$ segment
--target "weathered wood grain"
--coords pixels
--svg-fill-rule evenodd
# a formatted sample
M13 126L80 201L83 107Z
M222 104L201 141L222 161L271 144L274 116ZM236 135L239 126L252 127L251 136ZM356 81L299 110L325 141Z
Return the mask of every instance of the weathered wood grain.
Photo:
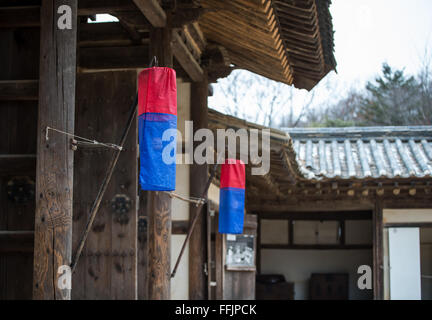
M206 207L203 206L198 212L195 206L190 206L189 214L191 222L197 213L199 216L196 226L190 238L189 247L189 299L194 300L201 300L206 299L207 293L207 279L204 270L204 264L207 258L206 247ZM193 82L191 85L191 119L193 122L193 127L194 133L200 129L208 127L208 83L206 74L202 82ZM189 176L190 182L189 192L191 197L201 197L208 179L208 167L206 164L200 165L194 163L190 165L190 172Z
M148 226L147 217L147 192L140 192L139 198L138 219L138 236L137 234L138 242L137 246L138 254L138 273L137 271L138 279L138 300L148 300L148 282L147 278L148 274L147 270L148 262L148 231L147 224Z
M148 273L147 277L148 283L148 298L152 300L157 300L170 299L171 261L171 197L166 193L152 191L148 192L147 205L148 233ZM150 31L150 57L157 56L159 67L173 67L173 54L171 44L172 29L166 28L152 28Z
M45 137L46 127L50 126L68 132L74 132L76 57L77 19L77 0L58 1L54 0L48 0L42 2L41 11L41 25L39 107L37 145L36 198L34 267L33 282L33 299L70 299L70 289L59 289L57 282L59 277L58 268L65 265L69 266L71 261L72 245L72 203L73 181L73 152L70 147L69 138L63 135L51 135L48 142ZM72 29L60 30L57 26L57 8L61 5L68 5L72 10Z
M187 73L191 79L195 82L203 81L204 73L201 67L197 61L187 47L180 36L177 31L173 31L173 41L172 43L174 55L182 67Z
M91 231L88 236L83 252L73 277L72 299L136 299L137 285L137 176L137 125L134 121L121 154L102 201ZM101 141L118 143L129 116L129 111L136 93L136 71L117 71L113 72L79 73L77 81L76 131L83 135ZM74 192L73 248L76 248L89 217L90 209L110 164L114 150L103 148L89 148L79 147L75 155ZM130 209L124 216L113 211L111 200L118 194L126 195L130 200Z
M167 20L166 13L160 5L158 0L132 0L135 4L144 15L147 19L152 25L154 27L158 28L162 28L166 26Z
M151 191L148 195L148 283L148 297L152 300L165 300L170 298L170 293L171 267L170 263L171 235L171 197L166 193Z
M383 269L384 265L383 258L384 260L383 245L383 205L381 200L377 199L375 205L373 213L373 278L373 282L374 300L380 300L384 299L384 273Z

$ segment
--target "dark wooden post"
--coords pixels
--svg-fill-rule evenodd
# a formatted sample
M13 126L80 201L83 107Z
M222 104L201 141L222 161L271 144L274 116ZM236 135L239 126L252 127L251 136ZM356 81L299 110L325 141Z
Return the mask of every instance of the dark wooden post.
M384 289L383 260L383 207L381 199L376 199L375 207L373 213L373 284L374 300L382 300L384 297Z
M192 233L189 244L189 299L194 300L201 300L206 299L207 294L207 284L206 275L204 272L204 264L206 260L206 218L205 207L203 206L198 214L200 215L193 233ZM208 128L208 84L207 75L204 76L205 81L192 83L191 88L191 119L193 122L193 129L194 133L201 128ZM195 197L200 197L208 179L208 168L207 164L201 165L194 163L190 166L190 196ZM192 205L190 207L190 222L193 219L197 209Z
M50 131L49 140L46 140L46 131L47 125L67 132L73 132L74 128L76 63L77 11L77 0L44 0L41 5L40 72L37 150L36 193L36 200L34 252L33 299L70 299L71 291L68 287L68 281L58 281L69 277L67 269L71 262L72 242L73 152L70 147L70 137ZM66 20L57 23L62 17L72 23L71 29L58 27ZM65 10L58 10L61 5ZM63 283L59 289L59 282Z
M148 229L148 298L152 300L163 300L170 299L170 280L171 272L170 268L171 242L171 199L168 194L160 192L149 192L147 201ZM173 67L173 58L171 46L171 28L153 28L150 32L150 57L157 56L159 66Z

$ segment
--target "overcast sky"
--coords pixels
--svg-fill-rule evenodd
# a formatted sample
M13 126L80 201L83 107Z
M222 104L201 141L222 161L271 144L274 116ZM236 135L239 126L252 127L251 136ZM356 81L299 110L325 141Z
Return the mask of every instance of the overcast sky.
M432 0L333 0L331 8L335 33L335 54L338 65L337 70L341 80L350 82L358 80L365 80L374 75L384 61L388 62L392 66L400 68L406 67L406 71L412 73L416 72L426 47L432 49Z
M352 88L362 88L367 80L371 80L380 72L383 61L395 68L405 68L406 73L413 74L418 70L426 48L432 56L432 0L333 0L330 8L333 18L333 23L335 34L335 54L337 62L337 74L332 72L316 87L314 104L318 105L323 101L336 99ZM216 84L214 87L215 95L209 99L209 106L218 110L223 111L224 98ZM297 90L297 95L302 102L309 93L302 90Z

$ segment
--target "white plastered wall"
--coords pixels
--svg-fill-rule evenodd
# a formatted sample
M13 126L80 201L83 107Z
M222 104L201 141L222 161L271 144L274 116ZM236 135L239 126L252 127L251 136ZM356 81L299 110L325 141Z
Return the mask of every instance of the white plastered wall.
M175 277L171 281L171 299L189 299L189 258L188 244L187 245ZM190 120L190 83L183 82L178 78L177 85L178 129L182 135L183 143L185 138L184 124L185 120ZM177 164L176 171L176 193L182 196L189 197L189 166L182 161L182 164ZM172 221L189 220L189 203L174 198L172 201ZM171 235L171 268L172 270L179 254L186 235ZM178 149L181 145L180 140L178 142Z
M208 192L208 199L213 203L218 206L219 204L219 198L220 190L218 186L213 183L211 183Z
M261 274L283 274L287 282L294 282L295 300L301 300L308 299L309 293L309 280L312 273L349 273L349 299L357 300L368 299L372 299L372 290L360 290L357 286L357 281L360 275L356 274L359 266L364 265L373 266L373 255L371 249L359 250L290 250L261 249ZM346 244L372 244L372 226L371 221L347 221L346 226ZM275 221L275 225L269 224L267 219L267 224L263 230L268 230L269 234L265 235L261 234L261 237L267 238L268 243L285 242L287 243L288 237L287 233L281 234L288 229L287 224L282 224L281 221ZM307 232L299 230L305 237ZM313 243L314 238L309 240L308 243Z

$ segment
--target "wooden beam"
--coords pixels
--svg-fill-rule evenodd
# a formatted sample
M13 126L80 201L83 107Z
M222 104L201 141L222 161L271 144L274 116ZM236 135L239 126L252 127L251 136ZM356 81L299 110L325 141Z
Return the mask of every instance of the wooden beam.
M164 28L167 23L167 17L164 10L159 4L158 0L132 0L135 4L144 15L147 19L152 25L153 27L158 28Z
M207 279L204 270L204 264L206 261L206 214L204 205L198 213L193 205L189 207L190 222L194 218L195 214L200 214L194 230L190 238L189 247L189 299L194 300L204 300L207 296ZM191 85L191 118L193 125L194 135L197 130L204 128L208 128L208 83L205 76L202 82L193 82ZM190 165L190 171L189 175L190 183L189 191L191 197L201 197L208 178L208 167L206 164L200 165L194 163ZM197 145L196 141L194 144Z
M206 46L205 51L202 57L202 64L204 64L208 74L209 82L217 82L218 79L227 77L231 73L233 69L230 56L227 49L222 46L213 44ZM187 30L194 30L194 29L191 25ZM195 30L201 30L199 28ZM196 41L194 38L194 42Z
M344 199L321 200L299 201L287 202L287 201L253 202L250 200L246 202L246 208L248 212L255 213L262 213L260 212L270 213L304 212L309 212L320 208L320 211L327 211L334 212L336 207L338 211L354 211L373 210L374 204L371 199L359 199L355 201L348 200Z
M0 231L0 254L21 253L33 253L33 243L34 231Z
M0 82L0 101L36 101L38 98L38 80L5 80Z
M345 245L340 244L330 245L305 245L295 244L291 245L287 244L261 244L261 249L284 250L372 250L372 245L367 244Z
M291 211L284 213L279 213L260 211L260 218L263 220L316 220L323 221L332 220L336 221L345 220L371 220L372 216L371 211L367 210L361 211L343 211L321 212L313 211L312 208L310 212L299 212Z
M158 59L159 66L173 67L173 59L172 36L172 30L168 28L151 28L150 33L150 37L149 58L157 57Z
M266 174L261 176L263 180L264 180L268 187L271 191L273 193L278 197L282 197L285 196L281 193L280 188L278 183L274 181L274 180L270 173L268 173Z
M257 248L256 249L256 266L257 274L261 274L261 230L262 220L260 214L257 214L257 231L256 244ZM289 237L291 237L291 232L289 228L288 233L289 231ZM290 221L288 225L292 225ZM292 244L291 241L288 243Z
M147 200L147 192L140 192L139 197L139 201L140 203L138 211L139 214L137 238L137 243L138 257L137 267L138 285L137 283L138 291L138 300L148 300L148 282L147 278L148 272L147 273L148 257L148 246L147 248L148 238L147 223L146 208L145 204Z
M13 175L34 175L36 171L36 154L32 154L16 155L8 154L6 155L0 155L0 176Z
M101 70L112 70L131 69L144 68L148 67L149 59L148 46L141 45L137 46L124 47L120 46L110 47L103 47L81 48L80 51L80 55L79 66L82 71Z
M107 13L111 14L118 11L120 12L127 11L133 11L137 10L136 6L134 5L132 1L118 0L79 0L78 9L78 15L83 16L87 15L88 16L103 13Z
M216 232L215 237L215 267L216 289L215 296L216 300L222 300L223 298L224 287L225 269L224 264L225 256L224 235ZM218 220L218 215L215 215L215 225L217 226L219 221Z
M74 133L76 62L77 16L78 0L43 0L41 9L40 79L37 146L36 195L33 295L33 299L71 299L71 289L60 289L58 285L59 277L64 273L59 268L63 266L69 266L71 262L72 246L72 204L73 182L73 152L70 147L70 138L64 135L51 135L47 142L45 134L47 125L64 131ZM72 10L72 29L59 29L57 25L57 10L60 5L68 5Z
M172 19L171 24L173 28L182 28L183 26L190 25L197 22L201 16L205 13L205 9L201 7L190 7L184 8L178 7L175 12L175 16L174 14Z
M201 67L187 47L180 36L177 30L173 30L173 40L172 44L174 55L177 60L189 76L192 81L196 82L200 82L204 80L204 73Z
M0 7L0 28L32 27L36 27L40 26L40 5L14 5L12 6L6 6ZM117 12L129 12L137 11L137 7L131 1L117 0L79 0L78 16L88 16L103 13L115 14Z
M161 192L149 191L148 196L147 208L148 230L148 298L151 300L166 300L170 299L171 266L171 208L172 202L169 194ZM150 43L149 56L156 56L158 60L159 66L173 67L173 56L171 46L171 30L167 28L151 28L150 33Z
M6 7L0 8L0 28L30 27L38 27L40 24L40 6L16 6L12 7Z
M384 268L383 255L383 205L380 199L377 199L375 205L373 213L373 284L374 300L383 300L384 296L384 277L383 266Z
M79 33L79 46L82 47L111 46L123 46L132 45L133 43L129 33L120 23L116 22L110 22L108 23L86 23L80 24Z
M214 248L213 244L212 239L215 240L215 235L211 231L213 230L212 223L214 216L214 210L211 214L209 202L204 204L204 209L206 224L206 254L207 276L207 300L215 299L212 288L215 279L214 275L212 271L212 266L214 262L212 257L214 252L211 248Z

